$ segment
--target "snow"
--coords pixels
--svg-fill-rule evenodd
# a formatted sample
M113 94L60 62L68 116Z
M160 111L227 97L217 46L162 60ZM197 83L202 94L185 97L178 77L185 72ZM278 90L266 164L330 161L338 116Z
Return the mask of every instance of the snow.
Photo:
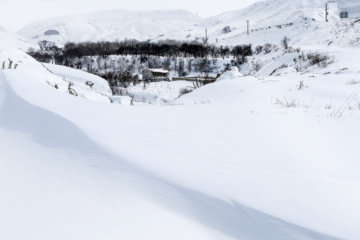
M238 67L230 67L232 68L228 71L222 74L216 81L221 81L229 79L237 79L238 81L238 78L243 76L244 75L240 73Z
M38 80L36 75L27 80L23 76L29 76L25 68L3 71L1 91L6 95L1 107L2 168L12 173L2 174L2 192L8 192L2 200L7 209L2 224L2 236L7 239L34 238L46 239L50 236L61 239L71 237L96 239L101 235L111 239L122 235L132 240L149 236L159 239L177 238L215 239L262 239L266 236L275 239L334 239L338 238L355 239L359 236L356 225L359 218L359 184L356 139L360 130L357 126L358 110L346 110L341 118L331 118L331 111L321 105L332 102L335 109L346 99L348 93L359 89L357 84L347 85L345 80L329 80L326 75L307 81L308 88L296 92L296 80L286 77L267 77L260 80L250 77L221 81L198 89L178 99L178 104L160 107L131 107L85 100L54 90L51 86ZM281 98L290 88L295 99L302 103L313 102L311 107L284 108L273 103L275 97ZM44 74L49 72L29 58L22 63ZM60 235L51 236L61 226L64 230ZM12 231L23 224L27 226L23 231ZM37 231L45 222L49 227L44 231ZM331 89L334 94L328 95L325 89ZM183 233L174 236L174 231ZM327 85L329 81L337 85Z
M85 72L62 66L55 65L51 64L43 64L49 71L55 75L60 77L66 81L71 82L75 84L73 87L80 96L84 98L96 99L101 101L109 102L111 97L112 93L107 81L95 75L90 74ZM89 86L85 83L89 82L93 84L92 86Z
M14 47L19 48L25 51L31 46L31 41L27 40L21 36L13 32L5 27L1 25L0 26L0 37L1 43L3 47L7 46L10 47Z
M4 49L0 49L0 61L5 63L6 68L5 71L9 76L16 77L19 72L24 74L21 78L28 79L31 75L35 80L30 82L36 86L37 83L42 86L46 86L47 91L53 92L57 92L59 91L68 95L69 87L75 91L79 98L88 99L99 101L110 102L109 94L111 96L111 91L105 80L90 74L64 67L38 63L36 60L25 54L20 50L12 48L6 48ZM86 81L90 81L94 83L94 89L86 85ZM9 59L13 62L11 69L8 69ZM14 69L15 63L19 66L15 69ZM50 71L54 69L54 73ZM51 89L47 88L49 85ZM24 86L20 87L24 89Z
M126 39L135 39L144 41L150 39L156 39L163 35L170 35L175 31L185 32L189 26L193 26L202 19L185 10L157 11L139 11L117 10L108 11L62 17L35 22L21 29L18 33L29 39L38 40L46 40L62 44L68 41L101 41L108 40L112 41ZM45 36L44 33L49 30L55 30L59 32L59 35L51 36Z
M153 72L164 73L168 73L169 71L165 69L147 69Z
M268 54L261 53L253 56L241 69L233 68L222 75L215 83L206 85L179 97L179 90L193 85L185 81L151 83L128 88L128 96L112 96L105 80L81 71L37 62L12 44L8 33L3 34L6 44L0 46L0 62L11 60L19 66L0 70L0 239L16 240L21 239L129 239L133 240L148 239L241 239L258 240L339 239L356 240L360 238L358 223L360 219L360 151L358 147L360 110L360 76L358 64L359 49L356 44L349 48L345 38L336 39L336 35L328 34L328 41L334 41L334 45L327 46L326 41L309 38L339 26L331 21L329 26L312 34L306 31L301 35L283 29L274 39L287 33L304 53L318 51L333 57L334 62L323 68L293 61L301 52L284 50L278 47ZM272 10L276 1L268 1L251 7L255 9L266 4ZM304 5L319 2L302 0L295 3ZM77 92L78 96L69 94L69 86ZM88 81L94 83L93 87L86 85ZM254 71L257 62L261 67Z
M337 3L329 3L329 22L325 22L324 7L328 0L298 0L294 1L280 0L266 0L268 1L257 2L247 8L224 13L209 18L203 19L183 10L163 11L147 11L143 12L133 11L117 10L62 17L35 22L20 30L18 34L35 43L40 40L48 40L61 45L69 41L100 41L107 40L112 41L128 39L136 39L141 41L150 40L156 42L160 40L173 39L189 41L202 41L206 30L210 44L224 45L251 44L255 46L269 43L279 45L281 39L285 36L291 38L290 45L312 46L314 48L318 46L322 48L329 46L358 46L360 41L358 34L360 30L360 23L348 20L339 20L339 8ZM60 32L60 36L44 36L44 32L48 30L56 30ZM232 30L228 33L223 33L223 29L228 26ZM247 34L247 21L249 21L250 35Z
M201 40L205 35L206 29L210 44L225 45L230 45L250 43L254 45L267 43L278 44L285 35L294 37L291 44L299 43L304 44L328 44L329 31L334 31L329 24L325 22L324 12L325 0L298 0L294 1L280 0L268 0L262 2L258 2L244 9L228 12L215 16L203 19L183 10L163 11L144 11L146 12L118 10L91 13L44 20L30 24L19 31L19 34L33 41L46 40L62 44L68 41L85 41L108 40L113 41L126 39L149 40L155 41L169 39L188 40L186 41ZM339 10L337 4L329 3L329 22L339 22ZM44 36L44 32L48 30L56 30L60 32L60 36ZM221 31L227 26L231 27L231 33L225 34ZM247 35L247 21L250 21L250 36ZM335 42L343 40L344 36L339 35ZM303 36L312 36L310 39Z

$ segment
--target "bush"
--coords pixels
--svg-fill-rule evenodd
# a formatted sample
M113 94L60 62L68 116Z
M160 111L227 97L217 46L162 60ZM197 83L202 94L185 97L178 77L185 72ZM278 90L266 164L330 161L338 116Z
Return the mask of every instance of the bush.
M184 87L186 88L181 88L179 92L179 97L186 94L190 93L194 90L193 89L189 87Z
M232 32L231 31L231 30L230 26L226 26L222 29L222 33L225 34Z
M254 62L253 68L255 71L259 71L263 66L262 63L256 62L255 64Z
M252 49L252 45L250 44L248 45L240 45L234 46L232 50L231 49L231 54L232 54L234 58L236 58L238 62L244 63L246 61L246 57L248 56L252 56L253 54Z
M114 95L120 94L119 93L120 89L129 87L131 83L135 84L139 82L139 77L137 74L133 75L132 73L128 71L123 71L125 72L109 72L101 74L96 74L99 76L107 80L112 91Z
M267 54L271 52L273 48L273 47L270 43L266 43L264 46L263 51L264 49L265 54Z
M264 46L259 45L255 47L255 52L256 54L260 54L263 50Z
M279 106L283 108L294 108L299 107L299 101L296 99L294 99L290 97L291 98L285 98L281 99L277 98L276 99L274 104Z
M318 52L310 52L308 53L307 54L307 58L309 61L309 63L312 67L312 65L316 65L323 68L327 67L328 63L327 60L331 59L329 58L331 57L325 54L321 54Z

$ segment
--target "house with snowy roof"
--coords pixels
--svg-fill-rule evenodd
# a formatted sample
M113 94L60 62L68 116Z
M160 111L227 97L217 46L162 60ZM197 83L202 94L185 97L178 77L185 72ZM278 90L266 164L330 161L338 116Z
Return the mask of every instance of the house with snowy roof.
M158 81L170 81L169 76L169 71L165 69L144 69L142 72L142 79L145 81L157 82Z

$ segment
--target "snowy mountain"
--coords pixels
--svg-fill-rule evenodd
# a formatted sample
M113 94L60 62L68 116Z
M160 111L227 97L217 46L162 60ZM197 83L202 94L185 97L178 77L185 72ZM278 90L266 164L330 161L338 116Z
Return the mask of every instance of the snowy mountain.
M293 1L279 0L269 0L262 2L258 2L244 9L225 13L205 19L200 18L184 10L168 11L152 11L144 12L117 10L108 12L101 12L57 18L33 23L19 31L21 35L35 42L44 39L62 44L68 41L77 41L122 40L127 37L139 40L145 40L150 39L154 41L165 39L190 40L203 39L207 30L210 43L221 45L235 45L240 43L263 44L267 43L278 44L281 38L286 35L290 37L293 45L300 45L315 44L311 38L316 39L316 45L326 45L330 42L329 38L341 37L338 41L343 46L352 42L343 39L342 35L330 34L342 27L334 27L334 23L339 21L339 9L345 4L339 3L329 3L329 23L325 23L325 12L324 7L327 0L297 0ZM250 35L247 34L247 20L249 24Z
M195 24L199 23L202 19L184 10L162 11L136 11L114 10L80 15L68 16L51 19L30 24L19 31L20 34L30 39L37 40L49 40L59 43L63 43L69 41L82 41L121 40L126 38L142 40L155 39L162 35L170 36L174 32L185 32L190 29L194 28Z

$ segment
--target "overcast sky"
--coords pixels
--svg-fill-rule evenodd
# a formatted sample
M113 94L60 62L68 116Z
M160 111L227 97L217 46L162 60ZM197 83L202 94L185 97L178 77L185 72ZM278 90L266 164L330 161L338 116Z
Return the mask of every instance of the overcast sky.
M175 0L173 1L165 0L96 0L0 0L0 25L15 31L34 21L58 16L62 16L71 14L84 13L103 10L119 9L134 10L162 10L185 9L202 17L207 17L219 14L228 11L241 9L261 0Z

